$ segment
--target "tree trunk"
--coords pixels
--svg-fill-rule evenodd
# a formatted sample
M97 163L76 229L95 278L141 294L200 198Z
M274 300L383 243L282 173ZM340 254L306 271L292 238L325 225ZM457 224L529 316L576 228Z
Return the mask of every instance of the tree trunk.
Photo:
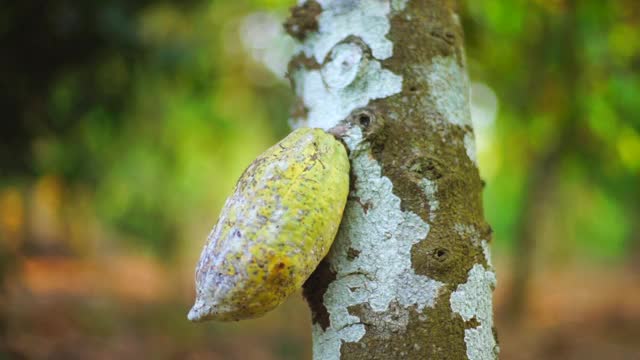
M498 351L493 325L492 292L495 282L488 245L492 233L483 216L481 197L482 183L475 163L474 140L468 101L468 82L464 60L461 25L451 2L442 0L312 0L300 4L285 25L290 34L301 41L301 50L290 62L289 75L299 100L292 114L292 125L329 129L346 121L356 125L343 137L351 160L351 190L340 230L329 254L305 285L304 293L313 314L313 351L315 359L496 359Z

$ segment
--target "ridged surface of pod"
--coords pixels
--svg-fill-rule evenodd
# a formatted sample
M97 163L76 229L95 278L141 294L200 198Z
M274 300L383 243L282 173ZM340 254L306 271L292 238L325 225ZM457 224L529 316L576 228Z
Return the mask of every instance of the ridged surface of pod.
M234 192L227 200L209 237L196 269L196 301L188 316L191 321L213 320L228 321L258 317L275 308L302 285L329 250L339 226L349 191L349 162L344 145L321 129L301 128L296 130L262 154L247 168L238 181Z

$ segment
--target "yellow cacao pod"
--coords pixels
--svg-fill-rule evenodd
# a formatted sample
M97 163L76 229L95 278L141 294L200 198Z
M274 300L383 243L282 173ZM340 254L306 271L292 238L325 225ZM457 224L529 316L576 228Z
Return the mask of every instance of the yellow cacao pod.
M196 269L196 301L188 316L191 321L213 320L228 321L258 317L277 307L292 293L300 288L329 250L340 224L349 189L349 163L345 147L332 136L320 129L302 128L295 131L259 156L243 173L237 183L234 193L227 199L217 223L211 232Z

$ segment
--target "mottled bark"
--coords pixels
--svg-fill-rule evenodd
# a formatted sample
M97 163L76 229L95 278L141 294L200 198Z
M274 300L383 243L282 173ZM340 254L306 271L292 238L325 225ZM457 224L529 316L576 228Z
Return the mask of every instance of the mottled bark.
M342 124L348 129L342 139L350 152L351 170L351 191L339 233L328 256L305 285L305 294L313 314L314 359L496 359L498 348L493 329L492 292L495 282L488 246L492 232L483 215L481 197L482 185L475 162L474 138L470 120L467 79L461 26L451 2L442 0L310 0L294 9L286 25L290 34L301 41L301 50L291 61L288 72L299 101L292 114L292 125L329 129Z

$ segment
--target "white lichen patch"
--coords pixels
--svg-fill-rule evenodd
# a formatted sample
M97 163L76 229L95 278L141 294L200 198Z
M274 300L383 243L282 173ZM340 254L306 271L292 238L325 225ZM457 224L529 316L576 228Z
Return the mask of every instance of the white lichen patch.
M339 359L341 342L358 341L364 334L363 319L349 314L348 307L367 303L371 311L379 313L390 312L400 321L404 318L396 312L414 308L419 311L434 305L439 291L443 283L415 273L411 263L411 247L426 238L430 226L414 213L401 211L399 198L393 194L391 180L381 175L381 167L370 155L368 144L360 142L361 136L360 128L353 128L344 140L351 151L352 167L356 181L347 206L340 230L328 257L332 269L336 274L336 280L331 283L324 295L324 303L329 314L331 326L324 331L316 325L314 336L317 342L314 346L314 358L319 359ZM348 255L356 251L357 257ZM398 306L391 312L391 306Z
M343 89L354 81L363 63L363 50L358 44L352 43L342 43L335 46L332 50L330 57L321 70L322 78L329 89Z
M406 6L407 6L408 0L391 0L392 11L395 12L399 12L405 10Z
M454 226L454 230L462 237L469 240L475 246L481 246L485 260L490 269L493 269L493 265L491 260L491 256L489 242L485 239L481 239L480 233L478 231L474 226L457 223Z
M363 324L359 323L355 323L355 324L338 329L334 327L325 332L319 324L314 324L312 327L312 336L314 340L313 345L313 359L318 360L327 360L340 359L340 348L343 342L358 342L365 334L365 328Z
M475 264L468 274L467 282L458 286L456 290L451 294L450 303L452 311L460 315L464 321L469 321L474 318L479 324L476 328L465 329L465 341L467 349L467 356L469 360L493 360L497 358L497 345L494 338L492 329L493 325L492 292L496 282L496 278L494 272L488 271L480 264Z
M453 12L451 15L453 21L456 25L461 26L461 22L460 17L457 13Z
M480 246L480 238L476 229L473 225L467 225L459 223L455 223L454 226L454 230L462 237L466 239L468 238L474 246Z
M349 36L355 36L361 38L371 50L373 57L380 60L386 59L392 56L393 43L386 36L390 29L390 23L388 17L391 11L390 3L386 0L316 0L322 6L322 12L318 17L318 32L309 35L304 44L302 49L308 57L314 56L318 63L323 63L326 56L335 45Z
M475 141L474 134L470 132L467 132L464 137L464 144L466 152L466 153L469 158L473 163L473 164L477 166L476 147Z
M437 190L437 183L428 179L423 178L420 183L424 190L424 193L429 205L429 219L432 223L435 220L436 214L439 207L439 201L436 196Z
M304 117L292 119L292 125L296 127L305 126L329 129L345 118L353 110L365 106L372 100L387 97L401 92L403 78L382 67L380 61L392 57L393 43L386 37L390 29L391 2L387 0L317 0L323 9L318 18L318 31L309 35L301 46L301 51L308 57L313 57L323 67L319 70L298 69L291 74L295 84L295 91L301 99L307 112ZM394 1L394 9L405 5L406 1Z
M471 125L471 117L469 105L469 92L468 78L465 69L460 66L454 56L443 57L437 56L431 59L431 64L424 66L414 67L414 71L426 78L429 88L429 94L423 99L425 110L434 107L449 123L463 127L467 125Z
M487 240L482 240L481 243L482 248L485 259L490 268L493 269L493 264L491 259L491 255L490 248L489 244Z
M341 43L332 50L331 57L321 70L299 70L293 74L297 94L301 97L308 111L305 119L293 119L296 126L305 126L329 129L348 116L353 110L367 105L370 100L387 97L400 92L402 88L402 77L382 68L380 62L365 58L359 46L352 43Z

